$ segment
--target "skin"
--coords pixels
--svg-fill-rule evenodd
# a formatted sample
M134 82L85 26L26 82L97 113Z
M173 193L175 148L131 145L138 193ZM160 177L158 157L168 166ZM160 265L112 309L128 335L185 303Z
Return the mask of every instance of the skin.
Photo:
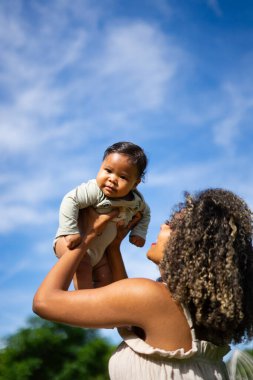
M65 253L47 275L34 296L33 307L34 312L46 319L87 328L109 328L127 326L137 326L144 330L145 341L152 346L167 350L175 350L183 347L187 352L191 347L191 337L189 327L181 307L175 302L164 284L143 278L127 279L125 270L120 251L120 244L129 229L122 227L117 237L108 249L108 256L113 269L114 282L107 286L96 289L85 289L74 291L68 291L71 280L90 243L96 234L108 221L113 216L109 215L93 215L89 217L90 224L80 247L73 250L66 249ZM158 236L156 246L152 246L148 253L149 259L157 262L162 256L164 244L168 239L170 234L170 229L162 227Z
M131 190L135 189L141 180L139 177L137 168L127 155L116 153L110 153L103 161L97 175L96 180L99 187L107 197L113 199L122 198L130 201L132 198ZM91 264L90 258L87 254L81 261L73 278L75 289L79 289L105 286L112 282L112 272L106 255L104 255L98 264L93 268ZM57 257L59 258L63 256L67 248L74 250L77 246L82 246L82 237L79 233L61 237L57 240L55 248ZM143 247L146 240L139 236L130 236L130 242L139 247ZM81 232L85 230L86 226L86 219L85 210L81 211L79 219L79 228ZM97 236L102 232L98 227Z
M124 198L131 201L131 192L140 182L140 178L138 178L138 173L136 165L133 165L132 161L127 155L116 153L111 153L106 157L102 163L96 178L97 183L100 188L107 197L115 199L116 198Z
M127 155L116 153L111 153L104 159L99 170L97 174L96 180L99 187L107 197L113 199L122 198L127 200L131 200L132 198L131 190L135 189L141 180L138 175L138 171L136 165L133 165L132 161ZM80 234L72 234L64 237L66 243L69 248L73 249L81 243L82 239ZM145 245L145 241L142 237L138 236L132 236L130 240L132 244L141 247Z
M160 231L156 243L153 243L147 253L147 258L152 261L156 264L158 265L162 259L163 257L163 253L164 247L171 234L171 229L169 225L167 224L162 224L160 228Z

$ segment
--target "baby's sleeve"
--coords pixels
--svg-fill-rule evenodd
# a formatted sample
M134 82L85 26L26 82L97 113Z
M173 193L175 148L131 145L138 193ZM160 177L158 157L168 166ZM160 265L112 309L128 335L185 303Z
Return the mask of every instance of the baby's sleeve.
M150 208L147 203L146 204L143 200L143 206L142 210L140 210L142 214L142 218L141 219L135 227L131 230L130 235L131 236L139 236L143 238L144 239L146 239L147 232L151 217L151 213Z
M98 197L98 187L93 181L89 181L80 185L76 188L67 193L63 198L60 206L59 215L59 227L57 232L57 236L79 233L78 224L78 220L79 210L96 204Z

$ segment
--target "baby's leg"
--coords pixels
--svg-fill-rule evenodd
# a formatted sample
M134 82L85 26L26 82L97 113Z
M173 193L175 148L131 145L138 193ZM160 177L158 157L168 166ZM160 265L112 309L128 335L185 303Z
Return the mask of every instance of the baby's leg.
M93 284L94 288L96 288L104 286L110 284L112 281L112 275L111 271L107 258L106 253L99 262L99 263L94 266L93 271Z
M84 254L84 256L78 267L74 276L73 279L74 286L76 290L79 289L84 289L91 288L93 287L92 276L92 268L89 255L88 254ZM61 237L57 239L55 246L55 253L58 258L62 257L68 248L67 247L66 242L64 237Z
M56 243L55 241L54 249L56 257L59 259L65 254L68 249L66 241L64 236L60 236L62 237L57 238Z

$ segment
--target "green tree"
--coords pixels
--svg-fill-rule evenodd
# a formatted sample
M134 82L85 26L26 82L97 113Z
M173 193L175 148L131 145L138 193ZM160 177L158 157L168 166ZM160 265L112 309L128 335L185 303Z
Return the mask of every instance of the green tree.
M114 347L103 338L101 338L96 330L76 328L43 320L37 317L31 317L28 322L28 327L20 329L17 333L11 336L6 339L6 346L0 352L0 380L73 380L104 380L108 379L108 361Z

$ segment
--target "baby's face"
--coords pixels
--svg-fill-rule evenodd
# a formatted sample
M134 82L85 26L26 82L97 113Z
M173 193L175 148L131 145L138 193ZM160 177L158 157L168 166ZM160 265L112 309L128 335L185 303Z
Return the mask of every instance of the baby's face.
M138 173L136 165L133 164L131 160L127 155L116 153L110 153L104 160L97 175L96 181L99 187L107 197L112 198L120 198L124 197L128 195L130 191L136 187L140 181L138 177Z

